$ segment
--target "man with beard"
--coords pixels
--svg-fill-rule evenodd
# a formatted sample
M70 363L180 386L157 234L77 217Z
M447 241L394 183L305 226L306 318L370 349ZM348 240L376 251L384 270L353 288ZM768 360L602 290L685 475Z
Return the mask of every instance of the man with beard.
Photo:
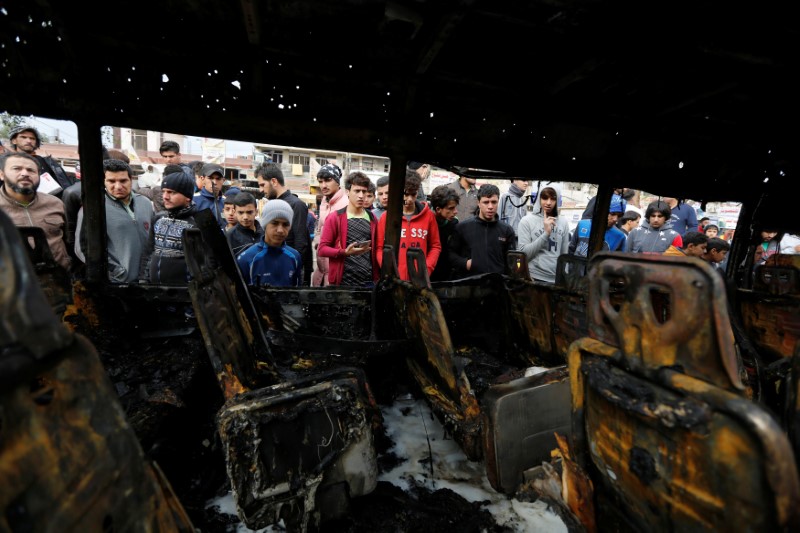
M313 268L313 257L308 229L308 206L285 186L285 179L278 165L272 162L265 162L258 167L255 172L259 187L268 200L280 199L289 204L293 212L291 223L291 229L285 241L286 245L299 252L303 263L303 285L307 286L310 284Z
M321 167L317 174L317 178L323 198L320 205L318 223L314 239L314 250L318 250L322 236L325 220L330 213L346 207L349 203L348 196L340 186L342 172L339 167L333 164L326 164ZM318 254L316 262L316 268L312 274L311 286L325 286L329 284L328 276L329 266L329 259Z
M0 180L3 184L0 188L0 208L9 216L16 226L32 226L42 228L55 261L65 269L69 269L71 261L64 242L66 223L65 211L62 201L52 195L36 193L40 183L40 168L38 160L32 155L22 152L7 152L0 156Z
M149 234L154 214L152 202L145 196L132 192L132 170L126 162L116 159L108 159L103 162L105 193L106 239L108 255L108 276L111 283L135 283L140 277L140 273L147 260ZM83 250L87 244L83 222L83 208L78 211L76 234L79 236L75 251L77 257L85 262Z
M12 148L19 153L25 153L32 156L37 159L39 167L40 179L41 184L41 178L51 178L55 182L52 189L45 191L60 198L64 189L75 183L77 180L68 175L61 165L50 156L41 156L36 153L41 146L41 137L37 129L29 126L22 125L12 130L9 135L9 138Z
M178 171L166 175L161 184L163 201L166 210L156 214L150 234L150 250L152 251L146 272L151 283L170 285L187 285L190 278L183 247L182 236L184 231L196 225L194 219L195 207L192 201L194 194L194 180L184 172Z

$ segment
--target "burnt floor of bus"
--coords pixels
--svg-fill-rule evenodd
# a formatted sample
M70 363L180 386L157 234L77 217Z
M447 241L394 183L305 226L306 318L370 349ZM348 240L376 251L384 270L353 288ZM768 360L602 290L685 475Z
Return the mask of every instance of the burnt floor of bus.
M189 335L148 338L100 327L83 331L95 345L118 395L129 422L139 438L146 456L157 461L164 471L195 526L204 531L220 533L235 530L238 519L207 508L208 501L227 494L230 489L215 423L215 416L224 401L209 360L203 340L197 329ZM347 518L322 524L321 531L441 531L447 528L463 531L505 531L479 503L471 503L448 489L432 491L420 485L405 491L387 482L380 482L374 492L353 500ZM406 371L403 358L370 358L364 365L378 404L390 404L398 395L409 394L421 398L421 393ZM475 348L459 350L457 357L477 391L485 390L496 377L513 369L485 352ZM375 436L380 471L389 471L403 460L390 452L393 442L380 430ZM350 358L313 354L319 368L327 368Z
M100 327L82 331L93 343L116 391L128 421L138 438L146 457L155 460L162 469L196 527L204 521L206 500L214 497L221 485L227 485L227 476L219 439L216 433L215 415L223 403L223 397L215 377L201 336L198 329L188 335L157 338L139 338L135 332L127 335L123 330Z

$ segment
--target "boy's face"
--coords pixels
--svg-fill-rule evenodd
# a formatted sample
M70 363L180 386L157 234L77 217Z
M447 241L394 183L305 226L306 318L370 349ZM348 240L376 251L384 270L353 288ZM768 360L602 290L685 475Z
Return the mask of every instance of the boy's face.
M320 188L320 192L325 196L329 198L333 195L339 190L340 186L333 178L327 177L322 178L318 178L318 183Z
M479 208L479 217L484 220L490 221L495 219L499 198L496 194L488 197L481 197L478 202Z
M415 209L415 203L417 195L417 190L404 190L403 200L404 204L403 209L404 214L410 214L414 213Z
M120 200L129 198L132 187L132 182L127 172L128 171L107 171L104 172L105 176L104 184L108 193L115 198Z
M684 252L685 250L687 256L691 256L695 257L702 258L706 252L707 247L707 243L703 243L699 244L689 244L685 247Z
M368 189L366 186L352 185L350 189L347 192L349 201L352 206L356 208L361 208L365 207L366 203L366 196L368 193Z
M385 209L388 205L389 198L388 194L389 194L388 188L389 188L388 184L377 188L377 196L380 203L381 207Z
M181 154L173 151L164 151L160 153L160 154L167 164L181 164L182 160Z
M372 206L376 195L368 190L365 196L365 206L370 207L368 206Z
M224 180L223 176L218 173L214 173L210 176L204 176L204 188L209 192L217 196L221 195L222 191L222 187Z
M233 226L237 224L238 220L236 216L236 206L232 204L224 204L223 211L223 215L228 225L229 226Z
M457 205L458 205L456 201L451 201L443 208L436 207L435 211L437 216L443 219L448 220L452 220L456 217L457 211Z
M658 229L662 227L665 223L666 219L663 213L656 212L651 215L648 220L649 224L652 229Z
M711 249L706 252L703 256L705 260L716 263L721 263L725 258L727 254L727 250L723 251L715 249Z
M620 213L609 213L607 221L607 227L610 228L616 224L618 220L621 215Z
M639 225L640 219L635 219L637 220L629 220L625 225L628 230L632 230L638 227Z
M290 229L290 223L288 220L281 218L276 218L268 223L265 229L265 242L269 245L275 247L279 247L283 244L287 237Z
M236 206L236 218L239 224L244 227L251 230L255 228L256 206L252 204L249 204L244 206Z
M541 207L544 214L551 216L550 214L553 210L557 202L557 198L553 195L542 193L540 196Z
M705 233L709 239L714 238L718 236L718 230L714 228L707 228L705 232Z

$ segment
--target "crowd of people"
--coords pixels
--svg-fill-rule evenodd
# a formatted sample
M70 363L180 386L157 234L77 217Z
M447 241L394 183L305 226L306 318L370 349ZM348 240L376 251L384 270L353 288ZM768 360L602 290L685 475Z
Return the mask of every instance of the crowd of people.
M177 143L165 140L159 151L167 164L160 179L134 190L134 175L125 153L107 149L103 159L108 277L111 282L186 285L191 278L184 255L182 237L186 229L196 226L195 214L207 208L216 219L246 283L255 286L332 286L371 287L377 280L383 264L389 194L389 176L375 182L358 170L345 177L337 164L323 164L316 176L320 191L317 213L288 189L280 166L269 161L257 167L255 175L266 202L263 207L253 194L233 187L223 191L224 169L215 163L184 163ZM410 279L406 251L414 247L423 253L430 281L445 281L486 273L507 273L507 252L520 251L525 255L532 280L554 284L559 255L588 256L592 221L596 198L591 198L581 220L573 230L558 208L561 192L557 183L547 182L528 195L529 180L514 179L504 194L492 183L476 187L475 179L465 176L435 188L426 196L421 187L429 166L411 163L406 171L397 262L399 278ZM0 155L0 206L17 225L42 227L56 263L78 275L85 260L86 226L81 205L81 182L70 178L55 161L35 154L42 141L35 128L22 126L10 133L12 149ZM698 221L694 208L676 198L660 198L642 209L631 203L635 191L616 188L610 202L602 250L699 257L719 268L724 267L731 243L719 237L720 228L704 217ZM800 237L764 230L754 263L762 264L774 253L800 253ZM41 185L51 181L57 184L43 192Z

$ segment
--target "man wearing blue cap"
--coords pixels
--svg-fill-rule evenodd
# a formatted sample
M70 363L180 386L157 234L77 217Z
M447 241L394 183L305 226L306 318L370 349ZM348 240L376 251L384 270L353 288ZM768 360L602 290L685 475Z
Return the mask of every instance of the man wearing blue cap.
M624 199L618 194L613 194L607 219L608 228L605 234L602 250L607 251L624 251L627 237L623 231L615 226L619 218L625 213L626 203ZM569 253L584 257L588 257L589 241L592 220L591 218L581 220L573 233L568 249Z

